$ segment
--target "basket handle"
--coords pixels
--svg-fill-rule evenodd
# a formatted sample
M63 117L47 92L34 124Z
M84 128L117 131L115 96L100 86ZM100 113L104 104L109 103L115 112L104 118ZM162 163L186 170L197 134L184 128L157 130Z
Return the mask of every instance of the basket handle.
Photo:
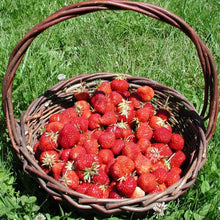
M203 107L200 115L203 121L208 120L206 131L206 138L207 143L213 135L217 120L219 102L219 98L217 78L217 71L212 57L208 49L202 40L198 36L194 30L184 21L174 14L158 6L146 3L120 0L99 0L95 1L86 1L74 4L64 7L57 11L35 26L20 40L12 52L10 56L5 76L4 75L2 86L2 102L4 114L5 114L10 137L13 145L20 143L16 127L16 121L13 114L12 95L12 89L15 73L22 59L31 43L37 36L48 28L65 20L93 12L105 10L131 10L164 22L177 28L186 34L194 44L197 51L203 73L204 80L205 84L204 93Z

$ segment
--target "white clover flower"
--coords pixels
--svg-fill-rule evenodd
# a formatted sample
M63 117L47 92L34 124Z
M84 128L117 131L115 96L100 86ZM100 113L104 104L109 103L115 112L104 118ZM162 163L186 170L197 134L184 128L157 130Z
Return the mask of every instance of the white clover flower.
M154 210L156 215L163 216L164 216L164 212L167 208L167 204L166 206L165 202L161 202L163 203L156 203L154 207L153 206L153 210Z
M66 77L66 75L64 74L58 74L57 79L60 80L60 81L65 79Z
M35 219L36 220L46 220L46 217L42 214L38 214Z

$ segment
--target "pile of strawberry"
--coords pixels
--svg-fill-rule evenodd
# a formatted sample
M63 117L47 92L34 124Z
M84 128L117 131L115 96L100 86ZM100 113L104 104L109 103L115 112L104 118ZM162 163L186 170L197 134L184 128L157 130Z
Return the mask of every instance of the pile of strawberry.
M130 89L129 84L126 79L117 77L111 81L103 81L92 94L85 89L73 93L75 101L73 106L66 109L62 112L51 115L40 136L39 141L35 144L34 149L35 156L43 170L68 187L80 193L100 198L135 198L162 191L176 182L181 178L182 171L181 167L187 157L182 150L184 146L184 138L178 133L174 133L169 121L171 114L166 108L155 109L151 101L154 96L154 90L148 86L141 86L136 89Z

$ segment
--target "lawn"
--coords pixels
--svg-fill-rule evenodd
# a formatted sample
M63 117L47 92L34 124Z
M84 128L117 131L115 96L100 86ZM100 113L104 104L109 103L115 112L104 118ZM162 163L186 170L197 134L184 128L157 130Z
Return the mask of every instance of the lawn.
M184 34L170 26L158 21L133 12L125 11L106 11L86 15L63 22L48 29L35 39L26 54L16 73L12 94L15 117L19 118L20 114L25 111L31 102L42 93L58 82L57 76L64 73L67 78L83 73L108 72L126 73L136 76L143 76L172 87L184 94L194 105L198 112L202 110L204 85L203 77L197 53L192 43ZM0 126L2 131L0 135L0 219L34 219L41 214L48 219L87 219L89 218L55 201L40 188L36 181L23 172L21 163L18 159L8 137L4 116L1 109L0 114ZM167 209L163 217L157 216L152 212L145 213L140 217L132 213L125 215L115 215L105 218L95 215L90 219L105 219L109 220L124 219L184 219L188 220L213 219L220 219L220 145L219 140L220 126L217 122L216 130L207 148L207 161L200 171L195 184L177 200L167 203ZM0 4L0 79L4 76L11 51L28 30L48 16L65 5L77 2L68 0L41 1L27 0L2 0ZM216 0L185 0L181 1L173 0L162 1L156 0L142 1L158 5L176 14L190 24L209 48L218 69L220 64L220 23L220 2Z

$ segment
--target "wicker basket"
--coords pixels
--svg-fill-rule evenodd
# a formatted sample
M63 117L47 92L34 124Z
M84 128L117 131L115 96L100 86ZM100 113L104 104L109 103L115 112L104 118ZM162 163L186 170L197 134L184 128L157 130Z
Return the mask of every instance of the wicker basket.
M105 214L109 214L121 212L144 212L153 208L155 204L174 200L186 191L195 182L198 172L204 164L206 160L206 152L208 142L212 136L215 128L218 111L218 101L217 72L211 54L203 42L189 25L177 16L166 10L157 6L145 3L137 2L114 0L105 1L103 0L97 0L73 4L65 7L54 13L31 29L21 40L16 46L11 54L6 73L3 80L2 90L3 94L3 109L6 117L9 134L13 147L22 163L25 171L38 180L41 186L56 199L65 201L75 208L100 212ZM185 33L195 45L201 65L205 84L204 93L204 102L201 114L199 115L191 103L181 94L177 91L171 88L151 80L140 77L135 77L128 75L127 78L132 88L136 88L142 85L150 85L155 91L156 96L154 104L159 107L168 99L168 104L173 113L171 121L172 125L184 136L186 144L184 150L187 156L187 162L184 170L184 174L180 180L162 192L134 199L99 199L90 197L69 189L51 177L44 173L31 152L31 149L36 142L38 137L38 131L47 121L50 115L56 112L60 112L67 107L73 105L71 93L65 92L72 87L77 88L84 82L91 91L97 85L93 82L98 79L109 81L115 77L115 74L109 73L82 74L56 84L42 95L32 102L25 113L22 114L20 119L15 119L13 114L12 95L12 87L15 73L26 51L34 39L46 29L62 21L89 13L104 10L129 10L137 12L169 24ZM207 121L207 127L203 126L205 121Z

